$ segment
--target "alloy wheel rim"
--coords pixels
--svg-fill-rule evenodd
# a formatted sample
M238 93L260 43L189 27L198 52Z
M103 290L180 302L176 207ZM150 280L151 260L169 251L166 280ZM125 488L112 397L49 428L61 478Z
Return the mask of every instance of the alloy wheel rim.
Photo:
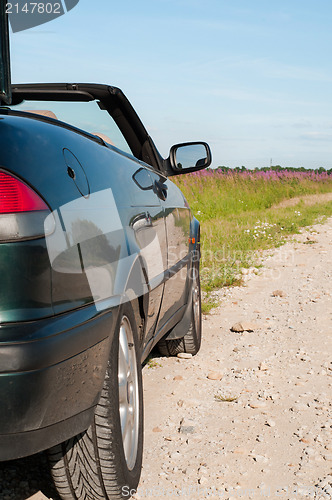
M130 323L127 317L123 316L120 326L119 343L118 370L119 398L119 408L122 437L124 453L128 469L131 470L134 468L137 456L139 425L139 408L137 363L133 333Z

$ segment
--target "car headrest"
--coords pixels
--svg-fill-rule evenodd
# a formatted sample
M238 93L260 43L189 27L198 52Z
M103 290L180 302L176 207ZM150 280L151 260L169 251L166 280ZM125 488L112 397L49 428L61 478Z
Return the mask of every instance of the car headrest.
M113 142L109 139L109 137L104 134L100 133L95 133L93 134L101 138L104 142L108 143L113 146L115 146Z
M25 112L37 114L43 116L50 117L48 118L58 119L56 115L51 111L47 110L25 110Z

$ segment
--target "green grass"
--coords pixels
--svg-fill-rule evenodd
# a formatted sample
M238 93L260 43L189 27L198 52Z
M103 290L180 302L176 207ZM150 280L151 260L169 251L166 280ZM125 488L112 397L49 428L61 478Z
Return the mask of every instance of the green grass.
M184 193L194 214L201 223L201 276L202 290L208 293L220 287L235 285L241 283L241 269L257 264L258 257L261 250L271 249L284 243L287 236L298 233L301 227L311 225L320 219L332 215L332 202L320 202L318 196L314 204L308 205L301 201L295 206L276 207L277 204L291 198L332 192L332 176L309 173L275 173L253 172L224 174L211 171L203 172L177 177L176 182ZM203 302L204 313L216 305L210 300Z
M150 370L151 369L159 367L162 367L162 364L157 361L153 356L153 355L150 354L145 361L144 360L143 366L147 366Z
M212 297L211 297L210 293L205 293L204 296L204 300L203 298L201 306L202 312L202 314L207 314L214 308L218 306L218 302Z

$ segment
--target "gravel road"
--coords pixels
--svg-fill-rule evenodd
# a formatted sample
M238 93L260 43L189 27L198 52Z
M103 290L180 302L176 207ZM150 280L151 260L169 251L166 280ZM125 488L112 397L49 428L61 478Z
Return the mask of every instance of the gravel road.
M155 362L161 365L154 368L144 367L145 413L145 457L142 478L136 498L249 498L291 499L308 498L332 498L332 437L331 433L332 357L332 218L326 224L314 226L274 252L272 256L266 258L258 275L251 273L245 275L246 286L220 291L221 305L204 320L204 342L198 355L190 359L155 358ZM241 322L242 327L254 331L232 332L231 328Z
M135 499L179 498L198 499L212 498L235 499L239 498L250 499L263 498L291 500L301 498L332 499L332 410L331 402L332 386L332 218L323 225L318 225L304 231L293 240L266 257L262 269L245 275L246 286L219 291L221 305L203 320L204 339L200 353L190 359L155 357L143 369L145 407L145 456L141 481ZM0 500L39 500L54 497L41 454L31 458L0 465Z

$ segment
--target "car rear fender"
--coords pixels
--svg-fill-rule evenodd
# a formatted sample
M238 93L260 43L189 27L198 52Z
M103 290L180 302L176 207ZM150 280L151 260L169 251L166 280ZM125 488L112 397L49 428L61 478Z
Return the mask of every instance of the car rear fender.
M146 319L148 314L149 292L149 287L147 281L147 273L144 261L140 255L136 254L137 255L131 255L126 258L119 261L117 273L117 280L115 284L115 289L121 298L120 301L120 306L127 302L131 302L137 321L137 326L141 344L143 345L145 331L144 327L146 323Z

